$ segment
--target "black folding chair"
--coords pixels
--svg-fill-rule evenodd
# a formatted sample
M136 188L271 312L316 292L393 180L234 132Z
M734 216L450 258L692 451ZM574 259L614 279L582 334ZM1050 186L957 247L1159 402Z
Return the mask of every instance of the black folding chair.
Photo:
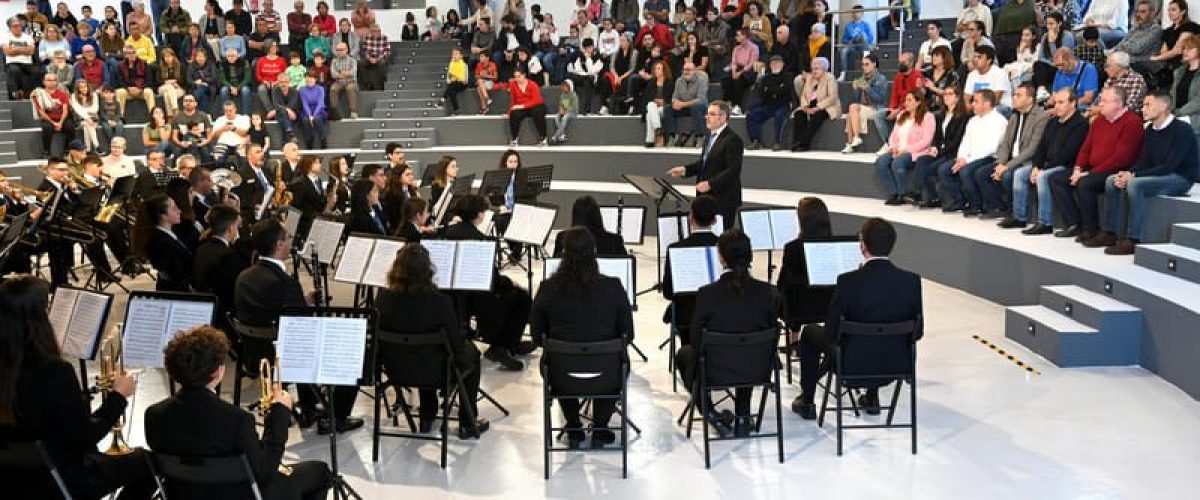
M263 497L252 468L245 454L206 457L174 455L158 452L146 454L149 467L159 489L162 500L169 500L169 485L173 483L199 486L206 485L246 483L255 500L262 500Z
M238 338L235 348L237 361L235 372L235 380L233 402L235 406L240 406L241 401L242 383L243 376L247 376L247 372L254 369L255 365L251 365L245 354L247 340L255 340L268 343L274 342L278 335L277 326L253 326L244 324L231 314L229 320ZM251 379L257 374L252 374Z
M375 390L372 442L372 460L378 462L380 438L386 436L440 442L440 467L444 469L447 462L448 422L458 418L451 416L451 403L463 389L462 383L463 375L457 368L456 361L445 330L423 333L399 333L380 330L376 334L379 345ZM413 432L385 431L381 429L381 406L384 402L384 392L388 386L394 386L399 396L402 388L438 390L443 398L440 411L435 417L441 419L440 436L435 437ZM384 358L400 361L392 366L399 366L398 371L389 371L386 382L381 375ZM412 430L413 420L409 409L400 396L402 409ZM398 426L398 417L393 413L393 426ZM475 415L468 409L471 421L475 421Z
M26 471L33 473L44 470L48 473L54 484L54 488L64 499L69 500L73 498L63 479L59 470L45 449L41 441L31 441L27 442L12 442L0 443L0 469L13 472ZM30 480L30 476L22 474L26 481Z
M616 404L615 414L620 418L620 426L592 427L593 432L598 430L620 432L620 446L612 448L595 448L589 451L606 452L620 451L622 456L622 477L627 478L628 435L630 424L627 414L627 377L630 370L625 339L615 339L597 342L571 342L547 339L543 348L540 370L543 380L543 440L544 478L548 480L550 475L550 452L583 451L565 447L555 447L553 443L555 434L562 432L584 432L584 427L556 427L552 424L551 409L554 401L565 398L595 400L613 400Z
M891 323L863 323L842 320L840 324L838 343L834 348L833 365L825 380L818 426L823 426L826 410L836 411L837 437L837 453L840 457L843 452L843 431L849 429L909 428L911 433L911 453L917 454L917 397L915 368L916 340L921 336L919 315L917 319ZM849 408L843 407L843 398L849 396L854 405L852 390L880 388L893 382L898 382L887 407L885 424L848 425L843 423L843 411L857 411L856 405ZM910 386L910 423L896 425L893 421L900 391L906 381ZM831 391L836 398L835 406L829 407L828 401Z
M692 333L701 337L698 347L694 378L691 382L693 389L685 414L687 418L687 434L689 438L696 419L695 413L697 409L704 413L703 403L710 392L760 388L762 392L758 412L751 416L754 421L754 433L743 437L734 436L714 438L710 436L708 419L702 416L705 467L710 469L710 442L716 441L750 439L776 437L779 463L784 463L779 361L777 351L780 331L777 327L761 331L741 334L702 331ZM774 392L776 424L775 433L759 433L765 413L768 392Z

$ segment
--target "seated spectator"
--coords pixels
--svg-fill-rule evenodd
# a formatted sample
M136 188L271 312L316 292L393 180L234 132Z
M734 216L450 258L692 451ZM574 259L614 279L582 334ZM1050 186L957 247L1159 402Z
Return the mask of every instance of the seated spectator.
M953 163L945 164L939 169L938 174L943 191L943 212L963 211L964 216L976 216L982 213L982 201L980 192L974 182L974 173L978 170L994 163L994 156L1007 126L1007 120L996 108L998 100L996 95L991 89L980 89L972 97L972 107L974 115L967 124L957 152L957 157Z
M936 119L932 113L928 112L922 92L919 88L912 88L904 96L902 112L897 116L896 126L891 133L884 152L878 155L875 164L876 171L888 197L885 205L901 205L905 203L904 196L909 193L907 173L911 170L914 163L929 153L929 148L937 128Z
M1039 23L1033 0L1010 0L1004 7L996 11L994 29L989 31L998 55L998 65L1003 66L1012 62L1017 52L1016 48L1019 44L1023 28L1035 26Z
M383 90L386 77L387 65L390 55L390 46L387 35L383 35L378 25L374 24L367 35L362 38L362 55L361 59L362 83L363 90Z
M322 35L320 31L320 27L315 24L310 24L308 36L304 39L303 52L305 56L305 60L311 63L313 60L313 56L316 51L320 51L324 54L332 54L331 42L329 38ZM293 50L294 54L300 51Z
M759 46L760 52L764 54L770 51L773 45L773 27L770 19L764 15L762 3L756 0L750 0L746 5L745 13L742 20L742 27L749 30L750 39Z
M1200 68L1200 38L1194 36L1185 38L1180 41L1182 63L1174 72L1174 83L1170 88L1175 115L1187 118L1200 141L1200 78L1195 77Z
M969 24L964 37L957 40L952 43L952 51L955 55L955 59L962 65L959 69L960 73L967 74L977 69L975 63L977 52L984 47L993 48L993 65L995 58L994 45L990 39L985 36L983 25L982 21L974 21Z
M308 70L304 65L302 57L299 52L293 52L288 56L289 63L283 74L284 74L293 88L298 89L305 85L305 80Z
M300 104L299 123L300 138L309 149L324 149L328 147L327 139L328 135L326 122L327 116L325 105L325 88L316 84L316 74L311 72L306 77L306 85L298 91Z
M882 114L881 118L874 121L882 137L890 137L891 125L900 113L904 112L903 103L908 90L924 88L924 75L912 66L913 56L911 52L904 52L899 55L897 73L893 80L890 92L887 110L879 110L878 116ZM887 139L876 155L881 155L888 152Z
M1044 20L1046 29L1036 47L1036 54L1037 60L1034 64L1032 80L1037 88L1037 99L1040 103L1050 96L1049 88L1052 84L1055 72L1054 59L1057 50L1064 47L1073 50L1075 46L1075 38L1069 27L1065 22L1062 14L1058 12L1047 13Z
M555 125L555 132L551 135L549 143L554 144L560 144L567 142L567 130L571 121L575 119L578 114L579 106L579 102L578 97L574 90L574 83L570 80L564 80L561 86L558 105L556 114L552 117Z
M727 22L719 17L717 9L711 7L705 15L705 21L700 23L697 29L700 43L706 48L711 59L723 59L725 55L729 53L730 47L730 39L729 35L730 27Z
M642 40L646 34L653 37L654 43L665 51L669 51L674 48L675 41L671 34L671 29L666 23L647 13L644 16L645 21L637 33L634 39ZM753 43L749 30L745 30L746 40ZM580 39L586 38L589 34L584 32L581 27ZM590 26L592 31L596 31L595 26L589 23L585 26Z
M600 84L610 84L613 91L613 96L606 105L601 106L601 114L605 114L611 111L616 114L623 114L624 99L628 94L628 84L632 79L637 77L637 67L640 56L638 50L633 44L632 35L624 33L620 36L618 50L609 60L608 68L603 77L599 80Z
M263 43L265 54L254 62L254 81L258 82L257 93L259 102L264 110L272 109L270 103L272 94L278 84L280 75L285 74L287 67L287 61L278 54L279 46L270 40Z
M192 23L190 13L181 7L180 0L170 0L167 9L163 10L158 17L161 36L160 39L165 42L167 47L178 48L186 35L189 27Z
M331 36L336 32L341 31L341 22L345 22L346 27L345 31L352 32L350 24L348 19L343 19L340 23L335 17L329 13L329 6L326 1L322 0L317 2L317 15L313 17L313 23L318 25L321 29L321 33L326 36ZM354 49L354 45L342 40L344 43L348 43Z
M120 107L119 102L116 97L115 89L109 86L101 87L100 93L98 115L99 113L100 139L100 144L109 144L114 138L121 137L123 133L124 123L124 116L120 111Z
M501 19L501 28L496 34L496 40L492 47L492 59L498 66L500 72L499 81L508 81L513 68L517 65L517 54L518 50L531 44L528 40L529 33L516 25L515 20L512 16L506 16ZM526 77L532 77L530 73L526 70Z
M279 35L271 29L266 20L260 18L255 21L254 30L249 34L245 36L247 49L247 58L253 63L267 54L269 44L279 45Z
M222 37L226 35L226 21L223 13L217 0L205 0L203 7L203 12L198 20L198 24L202 32L207 40Z
M168 116L173 116L177 113L179 106L179 99L186 93L184 86L187 81L184 67L173 49L168 47L162 49L162 61L159 67L159 72L157 81L161 84L158 88L158 93L163 99L164 105Z
M222 88L221 72L218 68L215 61L209 58L208 51L196 51L193 62L188 65L187 72L187 86L192 94L197 100L199 108L205 112L209 112L212 108L211 103L213 98Z
M1057 69L1050 91L1055 92L1063 88L1071 88L1079 97L1079 105L1083 108L1092 104L1099 90L1099 79L1097 67L1077 59L1072 51L1064 47L1059 49L1055 55L1055 65Z
M124 49L124 60L118 68L115 85L117 86L116 94L122 116L126 115L126 106L129 99L139 99L145 102L148 110L153 110L156 106L156 99L154 91L149 85L150 83L147 63L138 57L136 51L132 46L127 45Z
M490 59L490 55L486 52L482 52L478 54L479 60L475 65L474 72L477 93L479 100L480 115L486 115L492 100L489 96L488 92L495 86L498 75L498 71L495 64Z
M240 59L235 49L228 49L225 53L225 60L220 64L219 74L221 83L220 94L220 100L225 103L237 98L242 113L250 113L252 104L250 85L252 77L252 73L248 63L244 59Z
M460 40L463 36L465 28L461 21L459 13L455 9L451 9L447 12L445 22L441 29L441 38L448 40Z
M1088 125L1086 120L1077 110L1076 97L1071 89L1065 88L1052 95L1053 108L1042 137L1029 164L1018 168L1013 175L1012 197L1012 216L1004 221L1000 227L1011 228L1024 227L1029 219L1029 207L1028 202L1030 186L1037 185L1037 219L1034 225L1021 232L1026 235L1051 234L1054 230L1052 189L1049 181L1052 176L1067 169L1073 164L1087 133Z
M443 23L438 14L438 10L436 6L430 6L426 8L425 17L426 18L424 27L419 38L424 41L437 40L440 38L443 27Z
M1086 28L1097 28L1100 39L1106 47L1111 48L1125 37L1128 27L1128 5L1126 0L1091 0L1087 10L1081 19L1082 26Z
M738 115L742 114L741 103L747 90L752 87L756 79L754 68L759 58L759 48L750 40L748 30L743 29L736 32L735 39L735 45L730 63L726 68L721 83L723 98L733 104L732 113Z
M317 23L313 23L313 17L305 11L304 0L298 0L294 2L294 10L286 15L286 20L288 31L288 43L289 51L294 52L299 52L304 50L308 36L312 34L311 27ZM321 35L320 27L318 24L316 34Z
M220 40L218 44L218 50L220 54L225 54L230 50L236 51L238 59L247 57L247 47L245 37L236 32L236 26L234 20L226 20L226 34Z
M1144 116L1151 123L1147 129L1139 157L1132 167L1108 176L1105 189L1105 216L1102 224L1103 232L1083 244L1090 247L1106 246L1105 253L1112 255L1132 255L1137 245L1146 239L1144 228L1148 200L1155 196L1179 196L1187 194L1200 176L1200 160L1197 153L1197 143L1191 126L1177 119L1171 112L1172 104L1168 93L1158 89L1145 97ZM1127 212L1128 226L1120 224L1122 212ZM1123 239L1116 237L1126 228Z
M670 138L666 136L666 131L662 129L662 122L664 110L674 94L675 82L671 73L665 62L656 60L651 68L651 76L643 86L639 100L645 112L644 116L645 126L645 146L649 148L668 145Z
M448 64L446 76L446 86L438 106L444 107L448 103L450 106L450 114L457 114L460 108L457 96L467 88L469 75L467 65L463 58L462 50L458 46L451 49L450 61Z
M783 73L789 73L793 75L799 74L801 69L800 63L803 58L801 56L801 47L791 38L789 25L785 24L781 24L775 28L775 41L770 50L762 58L769 62L770 58L777 55L783 59L784 64ZM697 60L697 69L701 68L700 64ZM707 59L707 51L705 51L705 59ZM705 49L701 44L698 48Z
M676 135L674 145L678 147L695 146L706 133L704 117L708 107L708 79L707 74L701 71L689 60L683 63L683 73L680 78L676 79L670 105L664 109L663 121L665 133L669 135ZM691 132L679 133L677 122L678 116L690 116ZM782 135L777 135L777 140L781 140ZM792 82L789 76L787 83ZM790 84L788 90L790 96Z
M1109 53L1113 51L1120 51L1128 54L1132 62L1138 63L1147 61L1158 52L1162 44L1163 31L1159 24L1157 9L1150 0L1139 0L1134 11L1135 16L1129 33L1114 46L1112 46Z
M250 121L247 115L239 114L236 104L232 101L225 101L223 105L224 114L213 121L210 137L216 137L216 142L213 147L213 160L219 163L231 156L236 156L238 148L243 145L250 129Z
M180 110L172 119L172 131L171 135L172 151L171 156L176 157L186 152L195 155L199 152L205 152L202 156L207 157L208 139L212 124L208 113L199 107L197 97L193 95L185 95L182 99L182 106Z
M831 50L828 36L826 36L826 25L822 23L813 24L805 41L801 46L800 68L805 69L811 67L811 61L819 57L827 59L831 59Z
M875 34L870 24L863 20L864 13L861 5L855 4L851 10L852 20L842 29L841 44L837 60L838 68L838 81L844 81L846 71L852 69L851 61L860 59L858 55L868 52L875 43Z
M331 70L328 64L328 60L325 53L320 52L315 52L312 66L307 69L316 74L316 83L326 89L327 95L330 87L333 81ZM289 79L292 80L292 75L289 73ZM298 67L303 68L303 64ZM293 85L293 87L298 87L298 85Z
M762 135L762 126L767 120L774 119L774 143L771 149L778 151L784 149L786 129L792 106L792 82L794 75L784 72L784 62L781 56L775 55L768 62L768 72L757 82L755 89L759 98L746 118L746 125L751 142L746 149L755 150L763 148ZM694 129L704 125L702 117L708 104L704 102L704 106L691 113ZM695 131L693 136L698 139L704 135L701 131ZM679 83L676 87L678 93Z
M934 20L927 22L925 30L927 38L920 46L916 54L918 67L921 71L928 72L932 68L933 62L933 51L938 47L944 47L951 50L951 42L942 36L942 27L939 21Z
M1053 13L1059 14L1063 19L1064 26L1069 30L1073 27L1079 25L1080 9L1081 2L1075 0L1045 0L1042 4L1042 11L1046 17Z
M1140 113L1142 104L1148 89L1147 83L1142 75L1132 70L1128 54L1118 51L1113 51L1107 57L1103 72L1107 75L1102 88L1107 88L1115 86L1123 88L1127 97L1126 106L1136 113ZM1098 112L1094 105L1088 109L1088 119L1094 118Z
M76 118L85 146L85 151L92 153L97 152L100 146L99 137L99 97L87 80L78 80L75 85L75 89L70 96L70 108Z
M64 38L74 38L77 36L76 27L78 21L70 11L69 6L64 2L59 2L56 6L55 14L49 18L50 24L59 28Z
M69 93L71 89L72 79L74 75L74 68L67 60L67 53L63 51L59 50L54 55L50 64L46 66L45 71L56 75L60 86L63 90Z
M1099 38L1099 30L1094 27L1090 27L1083 30L1081 34L1084 42L1075 46L1073 50L1076 59L1092 64L1097 67L1101 66L1105 59L1105 49Z
M509 82L508 89L510 94L511 104L508 115L508 122L510 134L510 147L516 147L519 143L519 134L521 122L528 117L533 121L539 137L539 147L548 145L547 138L546 111L540 88L536 83L526 78L524 71L519 68L513 73L513 79Z
M1038 36L1035 26L1026 26L1021 32L1020 40L1015 50L1016 54L1015 59L1004 65L1003 69L1010 80L1012 88L1032 79L1033 67L1037 59L1036 53Z
M133 11L125 14L127 33L131 38L136 32L144 39L154 45L157 38L156 33L157 30L156 21L146 10L145 0L139 1L135 0L133 3ZM139 50L139 56L143 51ZM146 61L152 64L152 61ZM136 30L133 25L137 26Z
M1053 196L1054 204L1061 212L1066 228L1055 233L1056 237L1075 237L1076 241L1085 242L1095 237L1099 228L1098 200L1104 191L1107 176L1120 170L1130 168L1138 158L1144 137L1141 118L1125 106L1125 96L1121 87L1111 87L1101 92L1099 106L1100 116L1092 122L1072 169L1056 173L1049 178Z
M962 76L958 73L956 62L950 48L943 46L939 46L933 50L932 63L929 68L924 74L925 91L929 110L935 113L942 113L944 109L942 96L946 90L951 87L958 89Z
M102 27L102 34L98 38L98 43L100 47L100 51L99 56L109 65L111 70L115 71L124 57L123 50L125 43L116 24L106 23Z
M129 34L124 43L126 48L131 47L135 49L136 57L146 64L155 64L157 60L157 54L154 42L149 36L144 34L152 31L152 27L144 26L139 22L130 21L128 24ZM147 24L152 26L152 22Z
M496 35L491 27L491 19L484 18L480 20L478 27L473 33L470 46L471 56L471 61L477 61L480 54L485 53L490 57L492 56L492 48L496 41Z
M225 19L234 24L234 29L227 29L227 34L236 34L240 36L245 36L249 34L253 28L253 22L251 14L244 7L244 0L233 0L232 8L224 14ZM243 58L244 54L238 56Z
M548 72L552 72L556 65L558 56L557 49L561 38L558 30L554 23L553 15L547 13L541 22L536 23L532 36L532 40L535 51L535 57L539 59ZM606 23L610 28L611 33L599 36L602 41L606 36L611 37L614 53L619 35L611 29L611 23ZM600 40L596 44L601 57L606 59L612 53L606 54Z
M976 170L973 184L981 191L982 207L981 219L993 219L1007 216L999 225L1004 228L1016 228L1023 227L1010 213L1015 174L1018 170L1031 168L1031 161L1043 138L1045 128L1050 117L1035 101L1036 90L1032 83L1024 83L1015 89L1013 95L1014 108L995 156L995 163Z
M268 100L262 103L266 120L276 120L281 128L284 142L293 141L296 137L296 124L301 112L300 105L300 96L297 90L292 87L289 80L285 74L281 74L276 77L276 83L270 91Z
M33 90L30 94L34 113L39 122L41 130L41 137L43 157L48 158L52 156L62 157L65 151L51 151L54 136L62 136L62 143L63 147L73 140L75 127L74 120L71 114L69 96L60 86L56 75L48 72L43 78L43 86Z
M889 0L888 6L893 7L905 7L901 9L894 9L880 15L876 25L879 35L880 40L887 41L890 37L890 31L897 29L902 24L901 19L908 21L915 18L916 13L913 8L914 0Z
M244 146L255 145L260 146L265 153L269 153L271 144L271 137L266 127L266 120L261 113L256 112L249 115L249 127L245 141ZM285 149L290 144L295 146L296 142L284 142Z
M9 31L4 38L0 46L3 50L5 61L6 81L9 100L24 100L37 85L36 78L41 72L33 62L36 51L36 42L32 36L23 32L21 21L14 17L7 21Z
M81 50L81 54L75 64L72 81L85 80L88 82L93 90L112 84L112 76L109 66L103 61L98 58L96 49L91 46L84 46Z
M45 12L42 12L41 4L36 0L29 0L25 3L26 9L23 15L26 23L25 29L30 35L39 40L44 36L46 26L49 24L48 13L49 15L49 3L45 1Z
M946 89L942 96L943 110L941 115L937 117L937 126L929 150L916 161L915 171L911 181L912 201L920 208L942 208L941 196L935 181L943 169L949 170L957 160L958 150L968 122L972 115L968 110L960 90L955 86Z
M194 61L194 54L198 52L205 52L208 60L215 60L212 44L211 45L202 30L201 25L197 24L191 24L187 29L187 33L181 41L179 45L179 57L185 65ZM214 41L217 40L215 31L212 35Z
M350 20L353 27L360 37L365 40L370 31L374 30L377 25L375 13L370 7L366 0L357 0L356 5L350 15Z
M358 90L357 79L357 60L349 55L349 48L347 44L339 42L335 50L336 54L331 63L330 69L332 81L330 88L330 105L336 109L340 109L341 96L344 91L346 95L351 118L358 118L357 107Z
M601 81L600 79L605 63L596 52L594 45L590 40L583 40L582 45L582 51L575 60L568 65L567 77L578 90L580 113L584 115L590 115L593 111L593 102L598 92L601 104L600 114L606 114L605 104L612 95L612 86L606 81Z
M46 27L44 37L38 44L38 61L44 66L52 63L55 53L61 52L67 55L71 54L70 44L63 36L60 29L56 26L52 24Z
M798 76L794 82L803 82L797 86L798 104L792 113L793 125L793 144L791 151L802 152L810 149L812 140L821 126L826 120L835 119L840 115L840 103L838 95L838 84L832 74L828 73L829 63L827 58L819 57L812 61L810 72L806 75Z
M878 69L878 56L874 54L866 54L862 60L863 75L853 81L850 85L855 94L849 105L845 127L846 141L842 153L852 153L862 142L861 136L867 133L869 121L873 121L881 141L886 147L889 137L888 126L886 122L886 108L889 97L887 80Z
M124 26L120 16L124 16L128 12L132 10L132 6L128 6L128 10L125 10L125 3L122 6L124 13L118 14L117 10L111 5L109 5L104 8L104 18L101 24L110 24L117 27L119 35L124 37Z
M1004 72L995 63L995 50L991 47L979 47L975 53L973 64L974 69L967 75L964 90L964 96L974 102L973 95L981 90L991 90L1002 114L1007 113L1011 106L1011 84Z
M154 108L150 113L149 119L142 131L142 138L143 146L145 151L169 151L171 146L170 140L172 135L172 130L162 108Z
M1162 44L1149 59L1142 61L1135 61L1132 66L1138 72L1146 75L1149 84L1154 88L1166 88L1171 84L1174 69L1181 65L1181 56L1182 50L1179 44L1181 40L1200 34L1200 26L1189 18L1189 8L1187 0L1169 0L1167 8L1167 17L1170 23L1162 32Z
M126 154L127 148L127 142L124 137L118 136L111 139L109 147L109 153L103 160L103 164L102 168L103 174L113 181L125 177L137 175L136 167L132 158Z

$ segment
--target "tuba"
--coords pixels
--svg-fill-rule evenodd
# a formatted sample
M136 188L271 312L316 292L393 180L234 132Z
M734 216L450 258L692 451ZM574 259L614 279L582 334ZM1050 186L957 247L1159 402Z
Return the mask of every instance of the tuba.
M124 373L123 354L123 345L119 334L108 338L102 343L100 350L100 374L98 384L101 390L105 392L112 391L117 375ZM128 445L123 436L123 425L124 415L122 415L112 427L112 439L109 447L103 454L110 456L121 456L130 454L133 450Z
M279 379L278 360L274 363L264 358L260 360L259 372L260 396L258 404L260 414L264 420L268 414L273 403L273 399L274 387L280 383ZM289 466L281 463L278 468L278 472L285 476L290 476L294 470Z

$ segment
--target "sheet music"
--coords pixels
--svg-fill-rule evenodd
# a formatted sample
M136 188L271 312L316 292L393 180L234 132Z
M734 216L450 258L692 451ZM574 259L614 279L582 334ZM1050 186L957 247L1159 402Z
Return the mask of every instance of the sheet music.
M275 187L271 185L264 185L265 191L261 202L256 213L256 220L262 220L265 212L269 209L272 204Z
M491 289L493 274L493 264L495 253L495 245L493 241L480 240L478 241L459 241L454 261L452 289L486 291Z
M283 225L289 235L292 235L293 241L297 234L300 221L302 217L302 212L294 207L287 207L284 212Z
M475 227L482 233L486 235L491 235L493 230L495 213L493 210L486 210L483 215L483 220Z
M315 380L316 384L331 385L356 386L363 372L367 326L366 318L307 318L321 325L319 361Z
M83 291L79 291L65 336L61 344L61 349L64 355L84 359L90 359L93 355L97 341L103 328L103 322L110 303L110 297L100 294Z
M769 212L764 210L747 210L740 213L742 231L747 235L750 240L753 251L764 251L774 249L773 243L774 241L771 223L771 218Z
M630 304L635 303L635 298L636 290L633 289L632 279L633 265L633 260L628 258L597 258L597 263L600 274L619 279L625 291ZM544 260L544 265L543 280L547 279L555 273L561 264L561 258L549 258Z
M552 227L557 213L556 209L517 203L514 207L509 225L503 239L539 246L544 244Z
M773 246L775 250L783 250L788 243L799 237L800 231L798 217L795 211L788 209L771 209L769 212L774 242Z
M161 367L163 355L161 342L168 325L171 308L171 303L163 300L150 300L135 297L129 301L123 335L123 355L126 366L145 367Z
M78 296L79 290L63 287L59 287L56 291L50 306L49 315L49 320L55 334L57 344L61 346L69 328L71 316Z
M716 247L676 247L670 249L671 271L674 293L693 293L703 286L712 283L720 272Z
M160 368L165 367L164 350L167 344L177 335L182 332L200 326L213 323L214 302L200 301L170 301L171 307L168 320L162 335L158 352L157 362L153 367Z
M327 264L331 263L338 247L344 227L344 223L321 219L314 219L306 240L302 248L304 252L303 258L311 258L311 244L315 245L318 253L318 258L321 263Z
M689 222L686 215L667 215L657 217L658 242L660 253L665 258L668 252L668 246L690 235L690 229Z
M846 241L844 242L804 242L806 269L810 285L817 286L825 286L836 285L838 276L844 273L858 268L862 260L862 254L857 241Z
M321 324L318 318L282 316L279 321L277 349L279 378L281 382L313 383L318 379Z
M379 287L387 287L387 276L394 264L397 252L406 244L401 241L386 239L379 239L374 241L374 247L370 254L370 259L361 278L361 284Z
M436 216L435 225L441 226L445 215L445 214L454 196L451 190L452 184L445 189L440 197L434 205L433 212Z
M624 206L621 218L621 229L620 234L625 244L642 244L644 232L645 207L636 207ZM618 207L600 207L601 213L605 230L617 234Z
M434 277L434 281L438 288L445 290L451 289L454 269L456 245L456 241L438 240L422 240L420 243L428 252L435 271ZM492 257L489 255L488 262L490 267Z
M334 275L334 281L358 284L363 281L365 271L372 256L376 240L357 236L349 236L346 244Z

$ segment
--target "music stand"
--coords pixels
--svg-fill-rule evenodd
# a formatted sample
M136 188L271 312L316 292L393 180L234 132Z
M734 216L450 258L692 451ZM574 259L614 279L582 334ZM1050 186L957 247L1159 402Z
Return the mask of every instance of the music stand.
M469 194L473 186L476 175L477 174L471 173L457 177L451 185L449 191L457 195L460 194Z
M513 179L514 171L507 169L501 169L497 170L489 170L484 172L481 185L476 193L488 199L490 203L496 195L500 197L501 203L492 202L493 205L498 205L503 203L504 194L511 179ZM516 188L516 184L514 181L514 192Z
M553 175L554 165L549 164L547 165L541 165L525 167L518 170L518 186L524 186L525 190L522 194L526 196L532 195L535 198L542 193L550 192ZM517 191L522 192L519 188Z
M0 232L0 268L3 268L9 259L13 250L20 242L20 237L24 232L28 224L29 212L14 216L2 234Z
M683 212L683 204L688 203L688 199L674 188L670 183L663 179L649 176L622 174L621 176L624 181L631 185L643 195L655 203L656 217L663 215L663 202L670 198L674 201L674 213ZM656 283L649 287L636 293L640 295L661 289L662 277L662 254L661 245L658 245L656 263Z
M431 185L436 175L436 168L426 168L422 170L420 184L421 187L426 187ZM413 166L414 172L417 166Z

